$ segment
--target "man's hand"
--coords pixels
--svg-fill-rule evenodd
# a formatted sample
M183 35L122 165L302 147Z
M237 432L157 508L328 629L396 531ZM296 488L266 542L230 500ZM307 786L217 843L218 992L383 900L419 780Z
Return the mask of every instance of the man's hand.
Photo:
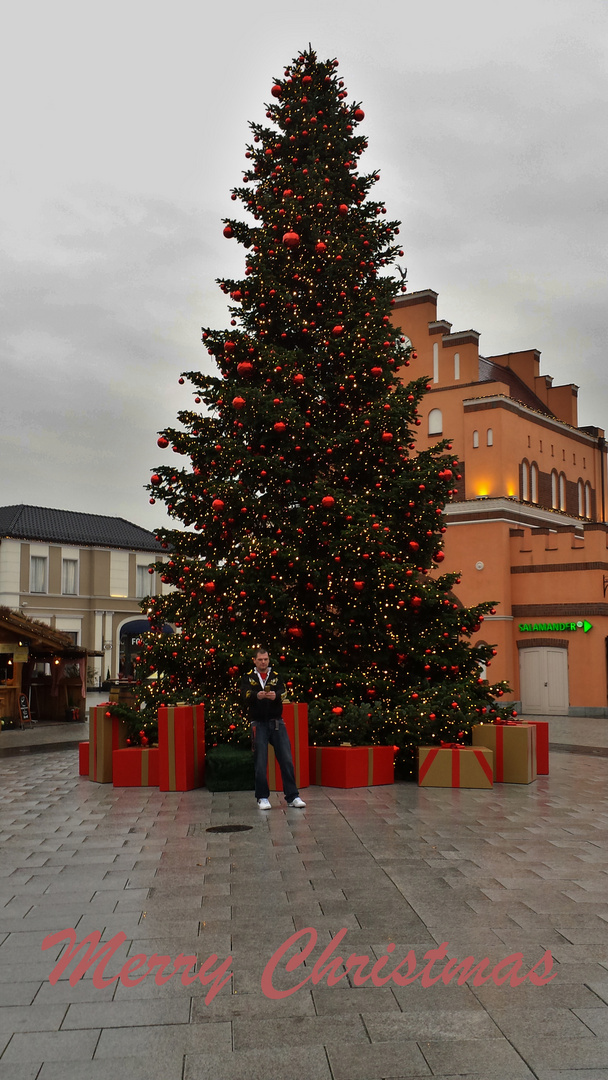
M267 692L266 693L266 697L271 700L275 700L277 694L273 691L269 691Z
M258 692L257 697L259 699L264 699L268 696L267 695L265 691L262 690Z

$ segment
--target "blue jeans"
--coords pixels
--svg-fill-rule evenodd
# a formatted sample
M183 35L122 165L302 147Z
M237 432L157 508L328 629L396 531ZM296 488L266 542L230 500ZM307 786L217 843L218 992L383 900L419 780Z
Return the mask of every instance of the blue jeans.
M252 735L254 755L255 785L255 799L269 798L269 788L267 778L268 744L273 747L281 773L284 794L287 802L293 801L300 794L296 785L290 742L284 721L280 718L276 727L277 721L273 720L252 722Z

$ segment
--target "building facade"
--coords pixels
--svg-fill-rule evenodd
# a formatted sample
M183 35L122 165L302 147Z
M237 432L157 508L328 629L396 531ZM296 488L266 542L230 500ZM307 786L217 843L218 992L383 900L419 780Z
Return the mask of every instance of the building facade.
M140 607L142 598L165 590L158 574L148 572L163 550L152 533L123 519L23 505L0 507L0 604L70 636L75 646L85 647L88 653L88 685L97 686L107 677L114 679L131 674L131 654L138 636L148 625Z
M530 350L489 357L479 355L479 332L472 330L453 332L451 323L437 319L437 293L427 289L398 298L392 319L414 346L409 368L400 373L404 381L428 375L430 388L419 408L418 444L421 449L447 437L459 462L452 501L447 505L444 571L458 571L462 580L455 593L466 606L485 600L496 601L496 614L485 619L475 641L496 644L497 652L489 678L507 680L524 712L608 716L608 556L606 444L602 428L578 427L576 385L554 386L551 377L541 374L539 351Z

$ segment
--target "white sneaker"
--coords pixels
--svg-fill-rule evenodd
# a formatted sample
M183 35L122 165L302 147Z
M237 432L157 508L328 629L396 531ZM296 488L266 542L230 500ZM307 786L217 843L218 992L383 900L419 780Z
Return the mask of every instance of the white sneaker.
M306 808L306 803L299 797L297 797L290 802L286 804L291 808Z
M271 810L271 805L269 799L265 798L261 798L257 800L259 810Z

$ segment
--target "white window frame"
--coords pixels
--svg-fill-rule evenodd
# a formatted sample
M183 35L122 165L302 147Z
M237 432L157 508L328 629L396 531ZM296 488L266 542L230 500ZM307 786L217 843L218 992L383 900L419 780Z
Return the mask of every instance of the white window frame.
M428 413L428 435L438 435L442 434L443 428L443 424L442 409L434 408Z

